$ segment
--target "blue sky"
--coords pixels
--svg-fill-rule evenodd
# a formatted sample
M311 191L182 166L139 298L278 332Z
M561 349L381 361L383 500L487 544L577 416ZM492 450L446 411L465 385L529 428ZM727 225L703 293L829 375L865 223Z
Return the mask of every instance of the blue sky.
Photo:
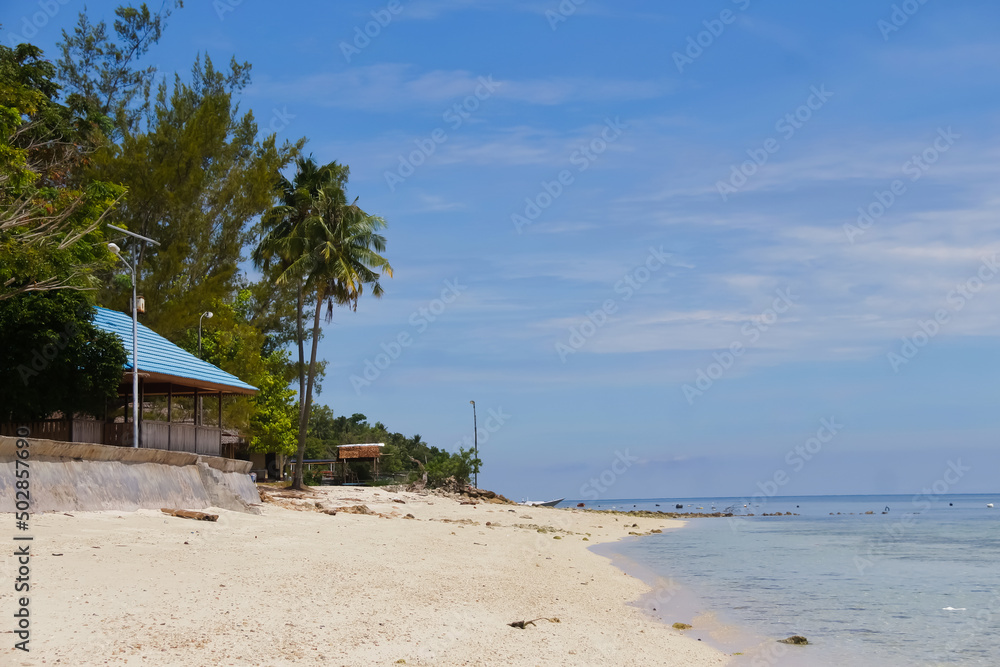
M197 54L252 61L254 81L241 102L281 138L309 137L308 153L351 166L350 192L365 209L388 219L388 255L396 271L383 299L338 312L320 347L330 365L320 398L339 414L360 413L451 450L472 434L471 400L478 402L483 485L514 497L671 497L765 493L918 493L942 480L952 461L964 471L949 493L997 490L1000 341L1000 254L997 41L1000 16L996 3L971 0L796 2L614 3L599 0L286 3L217 2L191 2L173 16L162 42L146 59L166 71L187 71ZM29 33L49 54L83 3L53 0L0 9L4 40ZM93 1L89 13L110 18L115 2Z

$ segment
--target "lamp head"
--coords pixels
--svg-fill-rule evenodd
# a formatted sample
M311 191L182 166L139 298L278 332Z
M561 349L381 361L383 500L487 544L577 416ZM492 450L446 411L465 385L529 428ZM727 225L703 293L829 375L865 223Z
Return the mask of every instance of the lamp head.
M475 406L475 402L474 400L470 400L470 404L474 406Z
M204 313L204 317L211 319L213 316L213 312L209 311L208 311Z
M120 249L118 245L114 243L108 243L108 249L116 255L120 255Z

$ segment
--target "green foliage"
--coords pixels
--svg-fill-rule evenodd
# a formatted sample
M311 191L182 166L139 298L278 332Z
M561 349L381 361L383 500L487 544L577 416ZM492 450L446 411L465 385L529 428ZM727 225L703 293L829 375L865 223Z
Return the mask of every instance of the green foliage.
M453 477L461 484L467 484L474 472L478 471L481 461L474 457L471 450L460 449L458 453L451 453L429 445L418 435L407 437L397 432L390 432L380 421L371 426L364 414L356 413L350 416L335 417L333 412L327 405L312 407L309 423L306 459L325 459L336 458L338 444L385 443L379 468L382 474L393 475L400 473L410 473L411 480L420 478L419 467L413 459L426 464L429 486L441 486L449 477ZM371 474L370 463L357 463L351 465L362 479Z
M172 11L165 1L158 12L152 13L144 3L138 7L120 6L115 10L114 37L109 36L107 24L103 21L92 23L84 11L80 13L73 34L62 31L62 40L59 45L62 55L57 64L59 77L69 92L78 95L115 120L118 128L132 129L148 109L157 71L155 66L139 68L136 63L154 45L160 40L164 26ZM183 7L182 0L175 0L173 7Z
M453 478L461 485L466 485L470 482L473 472L478 470L481 460L474 458L472 450L467 450L460 448L458 453L441 452L427 464L426 469L428 477L428 485L432 487L442 486L449 478Z
M59 411L67 416L79 412L97 416L103 416L106 400L117 397L127 353L116 335L98 330L93 323L93 309L85 296L77 292L51 291L32 294L22 294L0 302L0 377L5 378L0 387L0 421L41 419Z
M256 381L259 392L253 399L254 409L250 418L250 429L251 437L249 447L250 451L277 453L289 455L295 451L297 442L295 425L296 413L294 402L295 391L289 388L289 383L285 373L287 366L287 352L273 352L267 359L267 372Z
M121 186L87 176L86 167L92 153L106 143L103 131L107 120L79 98L71 96L67 105L55 102L59 87L52 79L55 69L43 59L41 49L25 43L13 49L0 45L0 300L20 294L60 289L93 289L98 283L94 272L106 270L113 258L106 247L100 225L125 192Z
M384 220L366 213L353 203L348 206L345 190L349 169L335 162L319 167L312 158L299 160L295 184L282 180L283 204L274 207L263 217L262 238L253 255L255 262L275 279L277 285L295 285L297 292L297 338L301 368L304 364L302 318L306 292L313 301L314 306L310 362L304 378L300 375L300 416L297 461L293 487L302 488L303 462L308 444L308 425L317 366L317 346L320 335L320 312L327 305L327 321L332 320L333 305L347 305L354 309L367 286L375 297L383 295L380 280L382 273L391 277L393 270L383 255L387 241L379 232L386 225Z
M236 96L249 81L249 65L232 62L227 72L217 71L208 57L195 63L189 84L176 77L170 95L162 85L151 110L151 127L147 133L125 132L120 145L95 156L95 172L102 178L127 185L130 195L114 215L115 223L162 243L155 251L141 252L139 288L151 307L146 323L169 338L197 323L197 317L210 302L228 299L244 285L238 268L245 245L250 242L251 224L274 203L274 174L292 159L300 144L277 146L273 134L258 142L258 128L251 113L239 114ZM124 308L128 295L105 292L103 299Z
M226 428L236 428L249 436L250 451L289 454L295 449L296 409L293 400L295 392L288 387L295 371L285 350L276 349L265 353L269 345L268 335L253 321L259 314L253 290L243 289L232 302L216 302L210 305L213 318L202 320L207 326L203 327L201 358L258 388L258 394L253 397L236 397L225 402L223 419ZM198 356L198 333L195 327L184 332L178 340L178 345Z

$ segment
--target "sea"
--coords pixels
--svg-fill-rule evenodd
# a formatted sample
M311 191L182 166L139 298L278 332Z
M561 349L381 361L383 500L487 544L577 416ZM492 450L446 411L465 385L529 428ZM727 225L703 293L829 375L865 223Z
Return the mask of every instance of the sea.
M731 518L695 518L683 528L595 547L629 573L644 579L655 589L648 599L636 603L669 624L682 621L695 627L685 632L736 655L733 665L817 667L847 665L891 667L1000 666L1000 494L987 495L770 497L760 506L739 498L691 498L629 499L586 502L589 509L642 510L673 512L734 512ZM794 635L807 637L808 646L788 646L775 641ZM564 501L563 508L579 501Z

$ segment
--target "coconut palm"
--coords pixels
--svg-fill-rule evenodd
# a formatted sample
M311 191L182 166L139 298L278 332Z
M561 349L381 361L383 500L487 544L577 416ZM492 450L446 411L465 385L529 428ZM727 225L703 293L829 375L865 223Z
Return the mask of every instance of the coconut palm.
M311 158L300 162L294 186L286 180L282 183L282 204L271 210L263 222L265 233L254 257L261 267L273 267L279 284L296 281L299 295L297 332L300 366L300 412L298 454L292 488L302 488L307 427L316 375L321 310L325 304L327 308L326 322L332 321L334 305L346 305L355 311L367 285L375 297L382 296L381 275L392 276L391 266L382 254L387 241L378 232L387 225L383 219L366 213L354 202L348 206L344 190L349 170L334 162L319 168ZM306 294L315 301L311 351L308 371L304 373L304 337L303 316Z

